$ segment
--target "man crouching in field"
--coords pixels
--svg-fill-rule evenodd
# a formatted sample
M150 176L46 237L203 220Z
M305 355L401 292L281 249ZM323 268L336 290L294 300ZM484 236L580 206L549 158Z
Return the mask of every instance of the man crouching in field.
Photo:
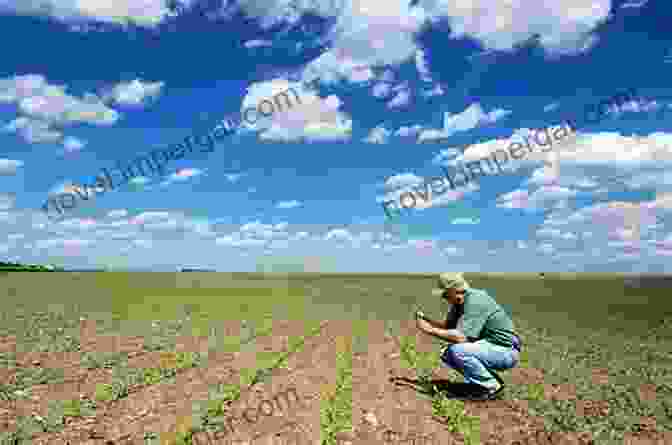
M465 384L451 384L449 391L453 397L470 400L487 400L496 398L504 388L503 380L492 370L502 370L514 368L518 364L521 347L520 338L515 334L512 320L500 305L484 290L472 289L461 273L442 273L439 278L439 288L432 291L435 296L440 296L452 306L445 322L438 322L425 317L422 312L416 313L417 325L423 332L453 343L444 349L441 358L443 363L464 375Z

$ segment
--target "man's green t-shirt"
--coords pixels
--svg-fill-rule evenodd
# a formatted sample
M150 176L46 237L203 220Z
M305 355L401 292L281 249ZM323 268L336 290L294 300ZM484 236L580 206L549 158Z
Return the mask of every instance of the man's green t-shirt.
M463 322L463 333L468 338L484 339L494 344L509 347L513 346L514 326L510 316L486 291L478 289L467 289L465 294Z

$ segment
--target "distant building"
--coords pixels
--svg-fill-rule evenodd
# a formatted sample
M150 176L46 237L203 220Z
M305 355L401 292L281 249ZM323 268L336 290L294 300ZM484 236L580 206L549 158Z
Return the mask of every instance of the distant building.
M182 268L178 271L183 272L215 272L217 271L213 269L199 268Z

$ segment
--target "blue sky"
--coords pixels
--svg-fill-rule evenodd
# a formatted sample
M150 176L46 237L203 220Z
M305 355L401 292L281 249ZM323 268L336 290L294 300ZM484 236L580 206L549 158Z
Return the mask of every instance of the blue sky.
M37 2L0 0L0 35L6 43L0 69L0 255L8 260L76 267L110 267L166 270L195 265L226 271L282 270L374 272L491 271L669 271L672 248L668 219L672 194L672 94L667 90L672 72L672 5L663 1L557 0L466 1L440 0L300 0L173 0L48 0ZM167 164L167 176L141 179L80 204L63 219L52 221L39 209L47 199L75 184L88 183L104 168L214 128L224 117L293 86L303 101L221 141L213 153L197 154ZM442 176L441 165L482 157L535 129L556 126L583 113L585 108L628 88L637 88L637 99L609 108L605 120L582 128L546 153L536 152L508 164L506 172L439 196L389 222L380 201L394 198L428 176Z

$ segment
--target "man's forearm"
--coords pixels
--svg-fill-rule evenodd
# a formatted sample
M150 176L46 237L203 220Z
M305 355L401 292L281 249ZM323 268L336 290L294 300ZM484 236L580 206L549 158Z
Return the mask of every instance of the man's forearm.
M445 329L434 327L428 333L435 336L453 343L462 343L467 342L467 338L465 337L463 333L458 330L454 329Z
M443 322L436 321L431 319L427 317L424 317L422 318L435 328L443 329L445 327Z

